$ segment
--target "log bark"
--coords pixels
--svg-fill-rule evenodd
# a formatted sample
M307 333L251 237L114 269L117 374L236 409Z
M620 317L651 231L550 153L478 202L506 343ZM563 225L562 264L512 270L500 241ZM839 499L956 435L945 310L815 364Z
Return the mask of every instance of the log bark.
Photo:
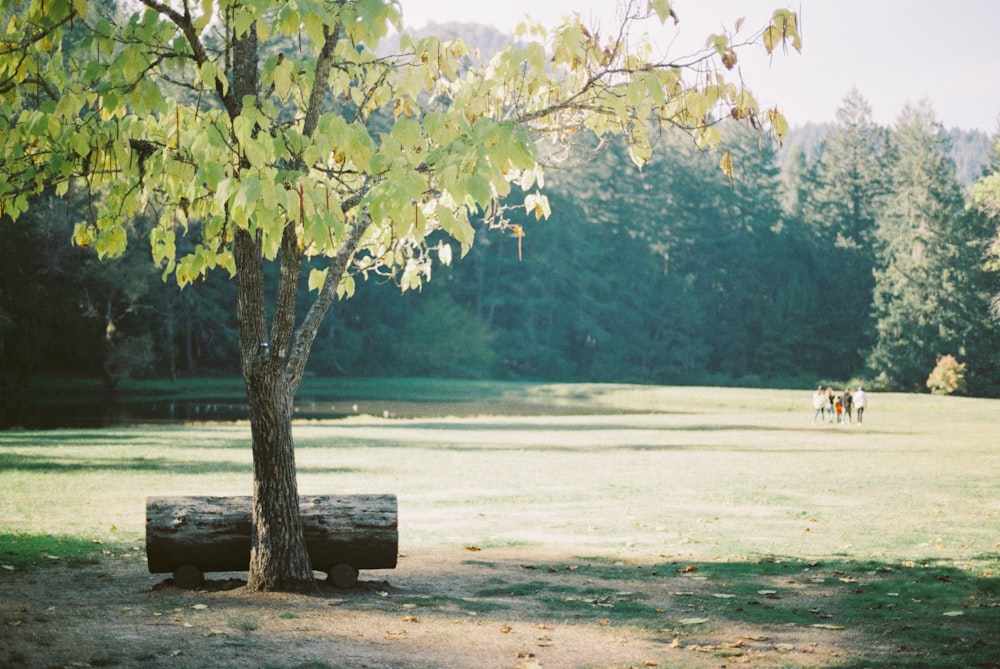
M223 571L245 571L249 570L252 529L252 498L248 496L225 497L188 496L184 497L147 497L146 548L149 573L174 572L183 566L192 566L204 572ZM395 495L307 496L300 497L299 510L312 569L329 573L341 564L357 569L390 569L396 566L398 547L397 502Z

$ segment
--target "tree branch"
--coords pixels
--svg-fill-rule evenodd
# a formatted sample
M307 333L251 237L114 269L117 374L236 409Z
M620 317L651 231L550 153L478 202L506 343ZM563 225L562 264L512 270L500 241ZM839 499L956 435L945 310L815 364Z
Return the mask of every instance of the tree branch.
M326 92L330 71L332 67L335 48L340 36L340 26L339 23L332 34L328 27L324 26L324 44L317 59L313 84L303 125L303 135L311 138L317 126Z
M336 297L338 286L372 221L368 213L359 216L337 253L328 266L326 279L323 286L297 331L286 369L286 380L293 392L296 391L303 377L310 350L324 318Z
M143 5L170 19L181 31L192 50L195 61L199 67L203 64L211 60L204 46L201 42L189 12L182 14L169 6L157 0L139 0ZM232 88L226 89L221 80L216 80L215 85L216 91L226 108L230 116L234 118L240 114L241 99L237 98Z

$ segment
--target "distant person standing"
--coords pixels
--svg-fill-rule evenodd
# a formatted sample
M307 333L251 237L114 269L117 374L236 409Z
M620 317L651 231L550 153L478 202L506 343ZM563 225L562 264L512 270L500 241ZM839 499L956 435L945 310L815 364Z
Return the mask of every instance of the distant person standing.
M813 422L816 422L817 418L821 419L825 422L826 395L822 386L820 384L813 396L814 415Z
M854 396L853 396L850 388L845 388L844 392L841 398L841 402L843 407L844 417L844 422L849 423L853 423L853 414Z
M854 394L853 401L857 411L857 415L859 424L863 422L863 414L867 405L867 399L866 394L862 385L859 385L858 390Z
M831 423L835 420L835 393L833 387L831 386L827 388L826 405L827 414Z

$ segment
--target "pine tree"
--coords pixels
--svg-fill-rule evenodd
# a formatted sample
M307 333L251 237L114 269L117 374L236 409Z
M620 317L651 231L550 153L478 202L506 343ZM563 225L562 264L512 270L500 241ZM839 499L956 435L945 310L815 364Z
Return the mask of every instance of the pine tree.
M851 90L836 113L836 128L822 143L820 157L812 173L813 184L808 184L803 199L803 213L807 226L814 236L815 260L820 295L824 308L821 328L822 342L818 347L829 371L836 376L849 376L862 365L861 351L870 345L865 336L865 327L872 301L874 255L872 242L877 206L886 189L885 158L886 131L873 122L871 108L857 90Z
M939 356L952 354L962 361L972 356L989 374L991 344L996 334L988 316L989 277L984 270L983 254L989 231L984 218L965 209L963 195L947 152L947 141L942 127L926 104L905 107L890 137L890 193L880 214L875 231L877 268L875 272L874 312L875 344L867 359L881 387L920 391Z

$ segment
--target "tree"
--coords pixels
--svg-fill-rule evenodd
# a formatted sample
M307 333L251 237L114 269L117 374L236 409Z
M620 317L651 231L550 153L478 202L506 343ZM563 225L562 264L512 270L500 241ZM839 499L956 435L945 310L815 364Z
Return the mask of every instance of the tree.
M401 17L398 0L202 0L137 0L140 11L126 15L102 10L98 0L20 0L0 42L0 109L5 127L0 158L0 214L16 220L43 185L95 193L73 233L76 244L93 247L101 258L119 255L127 245L127 221L141 211L155 212L158 222L149 235L154 259L183 287L218 268L235 275L241 363L250 408L253 457L253 535L248 586L251 590L291 590L314 587L299 520L291 420L294 396L323 319L334 300L354 293L356 276L393 274L405 292L430 277L433 258L447 265L456 243L464 254L475 240L472 219L482 216L486 225L506 225L504 200L516 185L524 194L524 207L542 217L549 204L537 188L550 147L566 146L580 132L625 137L633 161L641 165L652 153L649 130L673 125L687 130L702 147L720 142L714 120L730 116L783 134L788 126L778 110L763 110L729 71L737 66L737 48L756 43L769 51L800 46L795 13L779 9L764 29L744 39L741 32L711 36L704 51L678 60L656 59L633 31L642 19L677 20L667 0L627 1L620 29L602 37L572 18L552 31L529 25L519 33L524 43L503 50L481 65L461 41L402 38L398 55L378 55L374 48ZM296 289L305 280L314 293L306 316L296 320ZM267 266L277 266L271 291L266 284ZM178 252L184 235L191 250Z
M926 385L934 395L945 395L964 390L966 365L957 361L952 355L945 355L938 358L936 365L928 377Z
M823 306L816 342L817 354L831 365L830 373L845 378L863 365L862 352L870 346L865 327L872 302L874 255L873 237L879 204L886 193L886 131L873 123L870 106L857 90L851 90L837 110L835 127L822 143L820 157L815 167L812 186L802 203L804 218L813 235L812 242L816 250L820 297Z
M875 229L877 266L875 273L874 307L875 344L868 357L868 364L883 387L914 390L924 387L927 371L933 367L939 355L957 354L969 363L970 386L974 386L973 373L982 373L989 379L995 372L995 327L988 318L991 277L983 269L983 255L990 232L983 217L967 210L951 161L947 157L945 135L927 104L905 108L890 136L890 192Z
M977 181L972 190L971 197L973 205L984 215L988 217L996 223L996 233L987 256L989 260L988 266L994 269L1000 269L1000 130L993 136L993 147L982 177ZM1000 319L1000 292L992 297L992 311L996 317Z

